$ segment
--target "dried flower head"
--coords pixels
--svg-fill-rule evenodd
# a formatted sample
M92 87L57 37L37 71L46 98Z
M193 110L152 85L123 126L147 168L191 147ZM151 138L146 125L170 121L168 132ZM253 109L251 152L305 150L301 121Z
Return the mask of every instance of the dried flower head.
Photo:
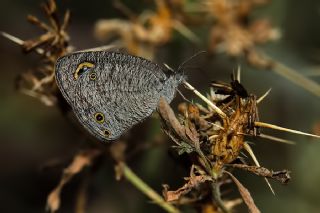
M205 3L208 14L214 18L214 23L209 34L209 47L212 51L219 52L224 52L231 56L235 57L244 56L250 64L261 68L265 68L271 65L269 61L259 54L256 49L256 45L263 44L270 41L276 40L280 37L280 33L278 29L273 28L269 20L265 19L250 20L249 16L253 9L258 6L264 5L270 1L264 0L259 1L251 0L242 0L238 1L226 0L207 0Z
M54 65L57 59L62 56L71 51L69 44L69 37L66 31L69 22L70 12L66 10L62 22L59 21L57 8L55 0L48 0L46 3L42 4L42 8L48 20L48 24L40 20L36 17L30 14L27 18L30 23L38 27L44 31L44 33L33 39L23 41L13 36L3 32L2 35L21 46L25 53L34 52L41 56L39 66L19 76L16 83L18 89L22 92L38 99L47 106L53 106L57 100L56 96L58 91L55 83L54 74Z
M173 31L177 30L194 42L198 38L183 25L179 18L179 14L183 5L183 3L179 1L172 1L172 2L161 0L155 0L156 7L156 11L145 11L139 15L135 15L131 10L117 0L115 6L128 16L129 20L113 19L100 20L96 22L95 29L95 35L99 40L106 41L115 35L120 38L121 45L128 49L129 53L151 59L154 57L156 48L167 43L172 39Z
M233 74L230 83L218 82L212 82L210 95L204 97L187 82L184 83L187 88L191 90L209 105L202 105L198 103L181 103L178 108L180 113L177 119L173 111L164 99L159 102L159 113L163 121L163 129L167 134L175 143L175 147L180 155L185 154L189 155L191 162L190 177L186 178L186 184L174 191L169 191L169 186L165 185L163 193L166 200L179 205L191 204L208 208L207 200L214 200L211 204L211 209L217 209L222 212L229 212L232 208L228 208L225 204L233 201L222 200L220 190L220 186L224 185L232 180L236 185L244 201L251 212L259 212L253 201L248 190L232 175L231 170L235 168L241 169L252 173L259 176L264 177L272 192L274 193L268 179L274 179L285 185L290 179L290 172L286 170L278 171L273 171L263 167L259 163L249 145L246 141L246 137L261 137L281 142L290 143L289 141L260 133L260 128L271 128L284 131L316 137L318 136L265 123L259 121L258 110L258 104L266 97L270 90L266 94L259 98L254 95L247 92L240 82L240 75L238 74L236 78ZM249 163L241 153L247 152L252 159L253 165Z

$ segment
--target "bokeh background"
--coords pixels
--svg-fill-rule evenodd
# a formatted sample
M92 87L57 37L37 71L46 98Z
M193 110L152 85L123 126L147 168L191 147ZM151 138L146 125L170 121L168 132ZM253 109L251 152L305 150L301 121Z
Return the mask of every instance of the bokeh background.
M0 42L1 75L0 82L0 121L0 212L44 212L47 195L59 181L62 169L69 163L73 155L88 143L79 135L79 129L64 117L56 107L47 107L34 98L21 94L14 89L15 77L36 65L38 57L33 54L25 56L17 45L1 37ZM273 170L287 169L292 171L292 180L286 187L271 181L277 196L272 195L262 178L243 172L237 172L237 177L250 191L258 207L264 212L292 212L296 213L313 212L320 212L320 154L320 141L290 134L266 130L266 133L297 141L295 146L262 140L256 140L253 148L262 165ZM201 91L205 93L211 80L229 81L230 74L240 64L242 68L242 82L250 92L260 95L272 87L272 91L260 107L260 120L308 132L319 132L320 118L320 97L313 94L294 84L270 70L260 70L247 65L244 61L234 60L223 54L213 57L203 57L194 64L196 68L188 70L188 81ZM260 48L276 59L306 76L318 71L318 76L309 77L320 84L320 2L316 0L274 0L267 5L256 10L252 16L263 16L269 18L273 24L281 30L282 36L280 40L266 44ZM87 212L163 212L159 207L151 203L127 181L117 182L114 177L113 162L107 159L102 168L98 169L90 179L89 186ZM93 35L93 26L98 19L122 17L112 6L112 1L104 0L77 1L67 0L58 2L60 12L69 7L72 13L72 20L69 29L72 44L80 50L105 44L96 40ZM160 146L141 153L128 162L134 171L156 190L161 191L163 183L167 183L176 188L184 183L182 178L189 173L172 160L168 152L168 146ZM40 0L1 0L0 29L24 40L38 35L40 31L26 22L26 14L43 15L39 8ZM156 60L176 67L184 60L205 47L205 42L198 47L177 34L170 42L159 49ZM151 118L132 130L129 137L147 141L155 131L160 132L160 126L156 118ZM74 208L74 196L77 192L80 181L76 176L63 190L61 212L72 212ZM122 1L133 10L139 12L144 7L152 8L154 4L149 0L135 1ZM239 208L238 212L247 212L246 207ZM194 96L182 89L191 100ZM172 106L180 102L181 98L177 97ZM200 29L200 34L205 34L205 29ZM53 166L45 166L53 162Z

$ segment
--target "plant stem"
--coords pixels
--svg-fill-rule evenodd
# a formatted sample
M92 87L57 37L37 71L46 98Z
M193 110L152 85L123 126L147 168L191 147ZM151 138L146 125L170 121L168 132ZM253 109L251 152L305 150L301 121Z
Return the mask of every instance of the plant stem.
M222 211L222 212L226 213L230 213L230 212L226 207L223 202L221 198L220 187L218 183L214 182L211 185L212 189L212 193L214 200Z
M155 203L161 207L167 212L172 213L179 213L180 211L172 205L164 200L160 195L151 188L144 182L124 163L119 163L122 169L123 175L126 179L130 182L138 189L148 197Z
M264 53L263 56L271 61L273 65L271 69L276 73L284 77L288 80L295 84L312 93L318 97L320 97L320 85L316 82L311 79L308 78L301 74L297 71L280 62L276 60Z

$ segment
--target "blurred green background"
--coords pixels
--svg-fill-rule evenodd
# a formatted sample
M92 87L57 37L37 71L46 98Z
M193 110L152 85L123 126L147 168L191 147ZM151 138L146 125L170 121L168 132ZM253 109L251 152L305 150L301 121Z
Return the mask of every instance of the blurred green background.
M0 202L0 212L44 212L47 195L59 181L61 171L86 142L79 135L79 130L66 119L62 115L56 107L46 107L37 100L14 91L14 81L17 75L35 66L38 58L33 54L25 56L19 47L3 38L0 38L0 56L2 65L0 83ZM240 180L250 191L258 207L264 212L292 212L296 213L313 212L320 212L320 154L320 141L290 134L266 130L266 133L297 141L295 146L281 144L264 140L256 140L253 148L262 165L273 170L287 169L292 171L292 180L286 187L271 181L277 196L272 195L262 178L243 172L236 173ZM281 29L282 37L279 41L265 45L264 50L278 60L304 74L316 69L320 70L320 0L286 0L278 1L274 0L268 5L255 11L254 15L270 18L274 25ZM260 95L272 87L272 92L260 106L260 120L303 131L311 132L315 124L320 122L320 98L295 85L271 71L261 71L242 64L242 82L250 92ZM151 203L131 185L125 181L115 182L112 162L107 160L106 164L91 177L88 195L88 212L163 212L159 207ZM79 49L95 47L103 44L96 41L93 36L93 26L96 20L101 18L120 17L114 10L111 1L94 0L84 1L65 0L57 2L61 12L70 7L72 14L72 20L69 29L72 44ZM158 191L162 189L161 185L166 182L174 189L182 185L183 179L188 173L169 157L167 147L161 147L142 153L128 163L137 174ZM43 17L39 8L40 0L1 0L0 29L24 40L39 35L39 30L27 23L25 18L28 13ZM229 81L230 74L239 64L223 55L219 55L213 58L206 58L198 62L197 66L203 68L191 70L188 74L189 82L205 93L211 80ZM175 36L172 42L162 48L157 61L167 63L174 67L200 49L179 36ZM61 212L72 212L74 208L74 199L79 183L77 177L63 189ZM150 131L159 131L159 124L151 118L132 130L132 138L142 128L146 129L140 137L148 139ZM137 1L125 1L129 7L138 12L142 4L152 5L151 1L144 1L138 4ZM63 162L52 168L43 169L44 164L55 160ZM246 207L241 207L238 212L247 212ZM172 106L182 101L179 96ZM312 78L320 84L320 76ZM191 94L187 93L190 99L194 98Z

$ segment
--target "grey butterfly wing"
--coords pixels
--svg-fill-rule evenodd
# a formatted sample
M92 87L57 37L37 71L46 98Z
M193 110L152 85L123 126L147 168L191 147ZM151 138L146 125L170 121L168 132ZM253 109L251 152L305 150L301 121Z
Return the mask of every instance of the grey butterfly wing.
M170 102L174 96L175 90L181 79L173 75L167 76L159 66L147 60L141 58L119 53L111 52L91 52L87 53L78 53L62 60L58 66L57 77L57 81L60 89L66 90L62 92L70 104L81 123L85 126L87 130L100 139L105 140L113 140L121 136L127 130L134 125L150 115L156 108L160 97L163 96ZM83 73L78 79L70 81L70 70L75 70L77 65L86 61L92 62L95 66L87 72ZM98 113L102 114L104 118L103 122L97 122L95 115ZM91 73L95 73L95 79L90 78Z
M137 88L145 86L142 84L136 84L139 78L145 78L150 74L160 79L163 78L164 74L163 72L159 72L159 67L155 64L151 62L141 58L121 53L116 52L100 51L94 52L78 52L67 55L62 57L57 60L55 67L55 75L57 84L60 90L65 98L71 106L74 104L75 100L76 85L79 83L74 77L74 73L79 65L84 62L92 62L95 66L97 72L101 69L107 68L108 64L115 64L119 63L120 66L125 65L131 69L123 70L122 69L123 73L118 73L125 78L127 76L133 76L131 83L128 81L123 82L133 85ZM136 68L137 66L141 66L142 63L144 66L148 66L150 68L145 72L140 72ZM110 85L109 89L112 89L114 85ZM134 76L132 75L138 73L139 76ZM123 84L122 86L128 86Z
M55 76L57 85L67 102L72 106L74 105L75 99L76 86L79 82L74 78L74 74L80 64L86 61L89 62L94 62L94 64L96 60L96 56L94 52L87 53L85 52L80 52L76 53L73 53L62 57L57 60L55 66Z
M110 101L105 101L102 97L96 96L92 96L85 100L89 102L83 103L82 107L77 107L74 109L79 119L84 125L88 130L92 134L102 140L114 140L120 137L123 133L136 124L152 113L156 106L156 103L151 103L146 99L154 98L159 94L153 94L149 95L145 93L137 94L138 93L124 92L118 91L116 96L112 95L107 95L107 99ZM97 113L102 113L104 117L103 123L98 123L94 116ZM78 98L83 100L82 95L77 96Z
M75 110L81 122L85 124L88 130L93 134L103 140L113 140L119 137L130 128L150 115L156 109L160 96L165 95L170 103L174 95L177 84L173 85L174 81L173 76L167 77L159 67L151 62L140 58L116 53L111 53L111 57L104 57L105 60L99 61L94 69L89 72L82 75L78 81L75 103ZM95 113L102 113L105 119L103 123L97 123L94 117ZM89 80L90 72L96 72L96 76L95 80ZM167 92L171 85L170 93ZM108 135L104 134L107 130Z

